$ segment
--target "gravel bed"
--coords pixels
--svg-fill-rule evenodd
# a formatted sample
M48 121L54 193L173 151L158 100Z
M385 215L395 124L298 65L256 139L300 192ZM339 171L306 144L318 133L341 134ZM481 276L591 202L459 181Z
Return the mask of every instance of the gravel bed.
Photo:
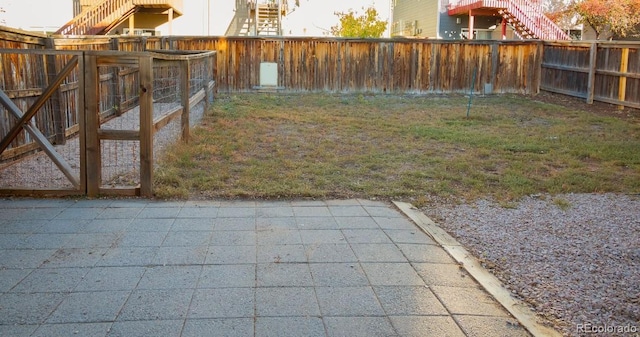
M567 336L597 335L602 336L640 336L640 197L636 195L592 194L571 194L567 195L529 197L507 207L483 199L472 204L442 204L421 209L482 261L485 266L495 274L515 296L525 301L546 321ZM590 333L583 328L600 333Z

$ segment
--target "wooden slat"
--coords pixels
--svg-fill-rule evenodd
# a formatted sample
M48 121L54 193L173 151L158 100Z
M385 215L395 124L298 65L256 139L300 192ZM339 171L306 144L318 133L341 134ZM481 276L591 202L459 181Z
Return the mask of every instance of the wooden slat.
M73 185L77 188L81 187L78 178L74 175L70 166L62 156L58 154L43 134L34 126L29 124L23 126L24 129L33 137L35 141ZM18 107L11 101L1 89L0 92L0 103L15 117L19 119L23 116ZM3 148L0 153L5 149Z
M595 81L595 77L597 65L597 55L598 43L592 43L590 47L589 71L589 75L587 87L587 94L586 101L588 104L592 104L594 99Z
M118 130L102 129L98 129L98 138L101 140L119 140L132 141L136 141L140 139L140 132L137 130Z
M620 72L621 74L619 79L618 94L618 100L621 102L625 102L626 94L627 75L629 55L629 48L623 48L622 51L620 66ZM618 108L620 110L624 109L624 105L619 105Z
M140 67L140 84L141 88L140 99L140 192L142 196L149 197L153 196L153 129L152 125L153 121L153 59L149 56L145 57L140 57L139 61Z
M186 143L190 142L189 141L190 131L189 119L191 110L189 101L190 91L190 74L191 70L190 65L190 61L186 60L181 62L181 84L180 88L181 94L181 103L183 108L181 115L181 140Z
M170 111L166 114L161 117L154 120L153 123L153 127L154 133L158 131L163 128L170 123L170 122L179 117L183 114L183 107L179 106Z
M78 56L74 56L69 62L44 91L43 93L29 109L24 114L16 113L19 109L13 112L15 117L19 119L18 121L2 140L0 143L0 153L10 145L10 144L31 119L44 104L55 92L64 79L68 76L78 63ZM8 98L3 92L4 97ZM22 116L17 117L18 115Z
M87 180L86 192L89 197L95 197L99 195L101 182L101 152L100 141L98 135L98 131L100 123L99 110L99 102L100 98L99 89L99 78L97 62L97 56L93 55L85 55L84 87L85 121L85 136L86 170Z

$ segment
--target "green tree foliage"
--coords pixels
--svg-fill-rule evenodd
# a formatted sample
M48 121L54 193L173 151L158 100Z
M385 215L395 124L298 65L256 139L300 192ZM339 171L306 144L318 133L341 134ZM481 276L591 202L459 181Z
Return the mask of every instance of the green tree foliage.
M379 19L377 10L373 7L368 7L363 15L360 15L351 9L347 12L335 12L334 14L339 17L339 24L335 26L331 27L331 32L334 36L345 37L372 38L380 38L386 29L387 25L387 21Z
M589 25L596 32L596 39L600 38L602 33L607 29L613 34L613 38L621 38L633 35L638 34L638 27L640 24L640 0L583 0L576 3L573 7L575 12L580 16L582 23Z

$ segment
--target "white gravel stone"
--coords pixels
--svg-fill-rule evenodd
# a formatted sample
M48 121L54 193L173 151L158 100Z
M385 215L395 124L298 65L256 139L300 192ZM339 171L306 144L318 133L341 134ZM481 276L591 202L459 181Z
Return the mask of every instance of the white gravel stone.
M446 204L428 207L422 210L471 251L518 297L526 301L539 314L567 336L585 335L579 331L580 323L595 326L619 327L628 326L637 330L632 336L640 335L640 195L594 194L569 194L567 195L526 197L512 207L505 208L496 203L484 200L469 204Z

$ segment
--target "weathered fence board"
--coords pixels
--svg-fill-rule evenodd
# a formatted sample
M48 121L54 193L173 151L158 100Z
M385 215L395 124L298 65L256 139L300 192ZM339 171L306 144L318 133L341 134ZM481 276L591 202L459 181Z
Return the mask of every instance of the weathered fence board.
M640 108L640 43L622 42L582 42L578 43L566 42L545 42L544 47L544 56L541 66L542 72L541 89L583 98L590 104L594 100L629 107Z

